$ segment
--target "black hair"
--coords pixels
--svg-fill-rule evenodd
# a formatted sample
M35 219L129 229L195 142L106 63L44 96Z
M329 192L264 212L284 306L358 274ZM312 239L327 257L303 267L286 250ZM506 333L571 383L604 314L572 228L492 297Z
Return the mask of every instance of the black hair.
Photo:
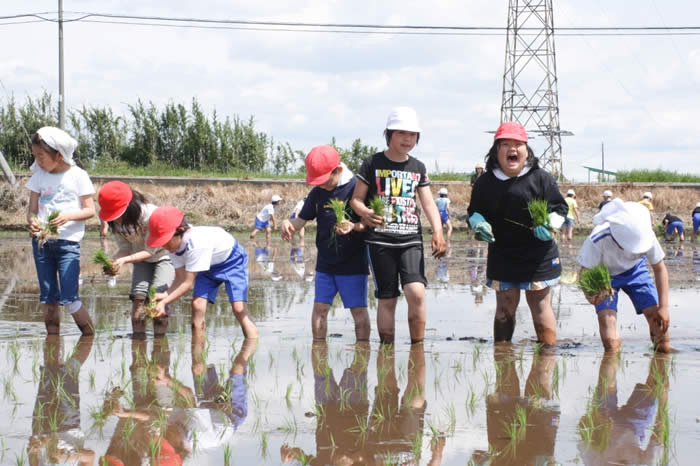
M391 138L395 130L391 129L385 129L383 134L384 134L385 139L387 147L389 146ZM417 133L416 144L418 144L420 137L420 133Z
M498 149L500 144L500 140L496 140L491 147L484 159L485 161L485 170L491 172L496 168L500 168L498 162ZM530 164L529 165L533 168L539 168L539 162L532 149L529 145L526 144L528 155L526 161L526 165Z
M147 231L148 227L140 223L141 216L143 211L143 207L147 202L146 198L139 192L135 190L132 190L132 198L122 216L121 224L117 223L113 220L108 222L111 230L114 234L119 233L128 234L135 233L141 230Z
M441 194L443 193L439 194L440 197L448 197L448 194Z
M187 221L185 217L183 215L183 219L181 223L177 228L173 236L181 236L187 231L191 228L191 226Z

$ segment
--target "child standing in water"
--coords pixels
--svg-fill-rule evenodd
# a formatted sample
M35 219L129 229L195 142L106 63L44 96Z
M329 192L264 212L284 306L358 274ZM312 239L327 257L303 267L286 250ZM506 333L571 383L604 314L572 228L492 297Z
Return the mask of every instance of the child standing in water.
M137 336L144 336L146 329L144 305L151 285L159 292L166 291L174 279L175 272L167 251L162 248L150 248L145 244L148 233L148 220L157 206L148 202L140 192L133 190L126 184L120 181L112 181L105 184L99 191L98 200L100 207L99 217L109 228L116 240L119 249L112 259L113 268L106 273L118 274L122 266L133 262L132 283L129 297L132 301L132 311L131 316L133 333ZM155 336L162 336L168 329L168 314L153 320L154 332Z
M451 202L448 196L448 190L445 188L441 188L438 193L439 194L439 198L435 200L437 206L441 221L442 226L447 226L447 245L451 244L450 243L452 231L453 229L449 214L449 206Z
M207 301L214 304L220 284L224 283L234 315L238 321L246 338L258 338L258 330L247 309L248 277L248 257L244 248L228 233L220 227L197 226L193 227L186 222L183 212L172 206L156 208L149 218L149 235L145 245L151 248L165 248L170 254L170 258L175 268L175 280L166 292L156 294L157 305L154 314L158 319L167 314L165 307L193 289L192 310L192 330L204 330Z
M399 107L392 110L388 118L384 134L388 148L365 159L357 176L358 180L350 204L353 209L370 229L365 235L378 300L377 325L381 343L393 343L395 334L395 313L399 289L399 278L408 303L408 318L411 343L423 342L426 320L425 287L428 283L425 276L422 232L416 199L418 198L432 228L432 255L439 258L447 252L438 211L429 187L430 181L424 164L408 154L419 141L420 127L416 111L408 107ZM364 203L378 196L384 204L383 215L378 215Z
M49 334L59 334L61 317L59 306L63 306L70 313L83 335L91 335L95 332L92 320L79 297L80 243L84 235L85 221L95 214L92 196L95 192L91 180L83 169L77 167L73 157L78 142L61 129L53 127L43 127L32 136L32 150L35 160L31 168L33 173L26 186L31 191L27 219L30 231L33 235L32 244L40 291L40 300L43 308L45 325ZM42 234L42 225L49 225L58 229L57 238L39 242L38 236ZM55 218L48 220L53 213Z
M691 238L692 242L695 243L696 238L698 231L700 228L700 202L698 202L695 207L691 214L693 227Z
M254 239L258 232L259 231L264 229L266 233L266 243L269 244L270 240L271 230L277 228L274 214L274 210L277 205L282 199L280 196L275 194L271 199L271 203L264 206L256 216L254 229L250 235L250 239ZM272 229L269 224L270 220L272 223Z
M347 166L341 162L338 152L331 146L324 145L313 148L305 159L306 175L306 183L313 186L298 216L290 220L284 220L281 226L282 240L290 240L294 232L302 229L307 221L317 219L316 243L318 254L316 265L315 294L312 315L312 331L314 339L325 339L327 334L327 316L335 296L339 293L345 308L350 309L355 325L355 334L358 341L368 340L370 335L370 323L367 306L368 280L368 263L362 233L366 229L354 213L348 216L352 220L344 225L337 225L337 219L329 204L332 200L347 201L352 196L357 180ZM350 209L346 206L346 214L351 213Z
M516 311L523 289L530 309L538 341L551 346L556 343L556 320L551 306L550 287L559 282L561 267L558 248L549 229L541 225L533 228L533 222L528 210L528 202L537 199L547 200L551 228L560 228L568 209L553 177L539 166L532 150L527 144L528 138L524 127L517 122L505 122L497 129L493 144L486 157L486 172L476 181L468 209L469 223L479 239L489 242L487 265L487 285L496 290L497 306L494 322L494 342L511 341L514 332Z

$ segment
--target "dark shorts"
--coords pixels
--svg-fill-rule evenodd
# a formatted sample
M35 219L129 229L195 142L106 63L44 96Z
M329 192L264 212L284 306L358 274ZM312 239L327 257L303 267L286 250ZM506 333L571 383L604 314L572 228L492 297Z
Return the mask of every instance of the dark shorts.
M388 299L400 296L399 285L399 279L403 288L409 283L420 282L427 286L427 281L425 274L423 243L402 247L389 247L373 244L368 244L369 261L375 285L375 296L380 299Z

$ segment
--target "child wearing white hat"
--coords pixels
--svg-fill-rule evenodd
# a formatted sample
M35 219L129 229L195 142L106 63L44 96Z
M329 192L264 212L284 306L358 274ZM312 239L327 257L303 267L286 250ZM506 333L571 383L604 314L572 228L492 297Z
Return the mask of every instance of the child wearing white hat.
M579 212L574 189L569 189L566 194L565 201L568 207L567 215L561 229L561 239L563 244L568 239L571 243L573 235L573 228L576 223L579 222Z
M447 245L450 245L451 236L453 229L450 219L449 210L449 206L451 202L448 196L448 192L447 188L442 188L438 191L439 197L435 201L440 215L441 223L443 227L447 227Z
M600 202L599 207L599 211L608 203L612 200L613 194L611 190L606 190L602 192L603 201Z
M700 228L700 202L697 202L695 208L691 214L692 219L693 227L691 238L693 243L695 242L698 231Z
M281 196L276 194L271 197L271 202L263 207L256 216L254 229L250 235L250 239L254 239L258 232L259 231L264 229L266 233L266 242L269 243L270 241L271 232L270 221L272 222L272 228L277 229L274 214L274 209L278 203L282 200Z
M648 323L651 337L655 350L659 352L670 352L668 294L668 274L663 260L664 252L655 236L645 207L635 202L624 202L620 199L614 199L592 218L596 226L584 242L578 257L579 264L583 267L589 269L601 264L607 265L612 278L612 286L616 293L609 297L586 296L587 300L594 305L597 313L602 342L607 352L615 352L619 350L621 342L617 327L617 309L619 290L623 290L630 298L638 314L644 314ZM647 258L654 272L653 280L646 265Z

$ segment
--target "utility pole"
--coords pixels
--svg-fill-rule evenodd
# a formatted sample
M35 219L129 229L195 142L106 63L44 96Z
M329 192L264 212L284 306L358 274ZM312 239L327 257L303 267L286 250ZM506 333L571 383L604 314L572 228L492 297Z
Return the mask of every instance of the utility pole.
M563 167L561 137L574 134L560 129L556 64L552 0L509 0L501 112L501 123L507 121L516 121L523 125L530 134L544 137L547 145L539 156L540 165L560 181L563 176Z
M63 2L62 0L58 0L58 32L59 54L59 116L58 114L59 126L61 129L65 129L65 106L64 83L64 63L63 40L63 10L62 6Z

